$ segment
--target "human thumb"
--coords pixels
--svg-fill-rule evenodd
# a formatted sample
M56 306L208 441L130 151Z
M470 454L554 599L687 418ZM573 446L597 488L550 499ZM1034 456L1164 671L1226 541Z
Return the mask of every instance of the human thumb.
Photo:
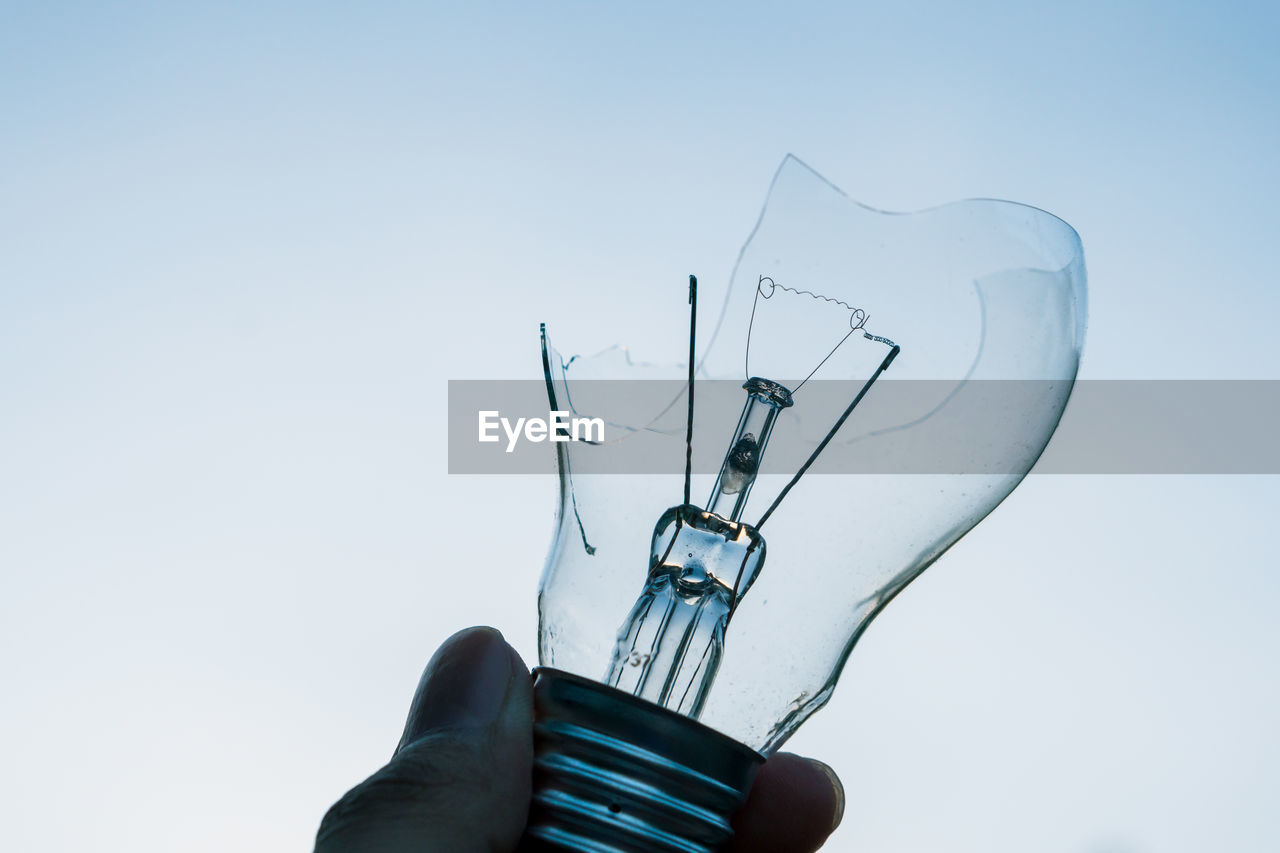
M516 848L527 819L532 771L532 683L524 663L495 629L471 627L450 637L426 666L413 700L403 736L390 762L339 800L325 815L317 835L315 853L399 853L435 851L510 851Z

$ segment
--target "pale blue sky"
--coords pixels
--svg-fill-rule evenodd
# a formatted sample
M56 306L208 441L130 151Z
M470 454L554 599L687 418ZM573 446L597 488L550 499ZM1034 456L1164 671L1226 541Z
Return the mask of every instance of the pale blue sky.
M1140 378L1280 378L1273 254L1280 183L1280 59L1271 4L950 4L407 4L3 4L0 18L0 652L8 686L0 699L0 813L22 849L304 849L326 805L390 753L419 668L442 637L474 621L498 625L532 663L535 585L551 532L552 481L446 477L443 393L448 378L536 376L539 320L570 350L649 341L688 272L722 287L782 155L793 151L856 198L885 209L914 209L973 195L1011 198L1058 213L1081 233L1090 272L1090 327L1082 376ZM904 594L867 633L834 700L788 746L828 759L847 780L849 813L829 849L852 851L1264 851L1280 841L1271 810L1280 788L1276 518L1280 491L1276 478L1036 477ZM508 535L485 535L496 516Z

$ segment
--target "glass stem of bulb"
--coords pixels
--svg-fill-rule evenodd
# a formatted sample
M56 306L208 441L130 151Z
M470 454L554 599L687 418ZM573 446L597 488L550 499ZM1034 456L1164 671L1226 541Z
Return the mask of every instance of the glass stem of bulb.
M751 488L756 479L765 450L779 412L792 404L790 393L781 385L764 379L752 378L743 386L749 393L737 426L706 507L707 511L733 522L739 521L745 508Z
M696 719L700 714L720 665L726 627L738 600L762 567L765 543L753 529L739 521L779 411L792 403L789 392L782 385L754 377L745 384L748 396L705 511L687 504L669 509L659 520L653 537L648 578L635 606L621 627L605 683Z

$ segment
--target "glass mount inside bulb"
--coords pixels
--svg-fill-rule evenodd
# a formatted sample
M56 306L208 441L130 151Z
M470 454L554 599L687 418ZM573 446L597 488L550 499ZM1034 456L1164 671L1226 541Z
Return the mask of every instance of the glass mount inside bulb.
M700 716L721 663L728 620L764 566L765 542L758 529L843 424L862 397L898 354L900 348L888 339L865 332L866 312L814 293L783 287L784 291L839 305L850 312L849 331L799 385L803 385L856 331L873 341L893 348L805 464L754 526L740 521L780 412L794 405L794 393L780 382L756 376L743 383L747 398L704 510L688 502L688 472L686 476L686 503L664 511L652 534L648 578L636 603L621 626L604 683L695 719ZM689 442L692 438L693 386L693 339L696 328L696 278L690 277L692 311L689 392ZM757 282L757 298L771 298L779 285L762 275Z

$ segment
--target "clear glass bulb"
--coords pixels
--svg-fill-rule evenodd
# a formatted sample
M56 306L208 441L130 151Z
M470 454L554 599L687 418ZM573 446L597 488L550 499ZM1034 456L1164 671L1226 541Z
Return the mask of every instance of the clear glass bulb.
M1002 501L1030 470L1056 428L1074 384L1085 331L1085 270L1079 237L1067 223L1041 210L1005 201L967 200L912 214L885 213L857 203L792 156L776 174L760 219L740 255L722 304L703 304L693 428L691 497L684 499L687 390L682 368L633 364L622 348L588 358L563 358L543 339L550 407L606 419L607 441L557 443L560 479L559 519L539 592L540 664L592 679L677 711L768 756L829 699L845 661L863 631L892 598ZM683 346L674 323L661 334L681 356ZM825 439L830 441L802 479L794 477ZM674 291L672 319L688 319ZM668 384L624 381L663 378Z

